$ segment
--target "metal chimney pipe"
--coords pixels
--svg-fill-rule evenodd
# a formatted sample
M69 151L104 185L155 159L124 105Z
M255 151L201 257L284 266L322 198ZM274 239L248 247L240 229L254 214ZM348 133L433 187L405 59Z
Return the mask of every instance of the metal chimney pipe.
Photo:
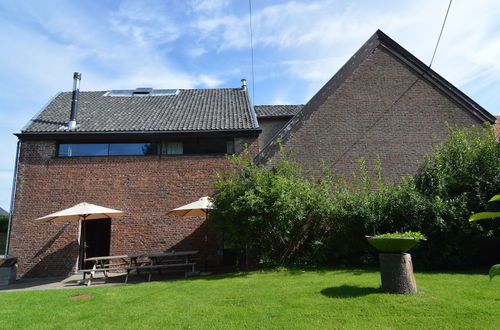
M76 123L77 117L78 106L79 92L81 76L81 73L77 72L75 72L73 78L74 79L73 88L71 107L71 111L70 120L68 123L68 129L75 129L77 125Z
M247 80L243 78L242 80L241 78L242 85L241 89L244 91L248 90L247 89Z

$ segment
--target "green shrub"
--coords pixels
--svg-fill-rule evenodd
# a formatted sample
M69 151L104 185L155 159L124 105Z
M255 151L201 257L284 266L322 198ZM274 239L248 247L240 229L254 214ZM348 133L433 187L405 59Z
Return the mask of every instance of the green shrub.
M486 209L488 199L500 191L500 145L495 141L491 127L480 128L476 127L468 129L449 127L449 138L435 148L434 152L427 160L426 164L414 179L417 189L428 198L440 201L445 207L436 215L441 225L433 226L428 234L428 248L438 252L443 260L439 263L448 266L481 266L487 264L488 258L500 257L498 253L498 246L500 242L500 233L498 225L490 223L470 223L464 220L469 218L472 214ZM430 250L427 255L433 256Z
M484 210L487 197L496 194L500 188L500 145L494 141L490 127L462 129L450 127L448 139L438 146L415 177L405 179L399 184L384 184L380 174L382 169L378 163L374 165L375 180L369 177L365 161L360 159L358 172L350 182L331 175L326 175L319 181L312 179L286 155L280 155L281 162L271 168L236 157L232 158L238 169L227 175L218 177L214 199L215 209L211 216L224 232L226 237L251 248L265 261L276 264L301 263L342 264L350 265L363 264L377 264L377 253L369 248L364 236L395 232L421 232L428 240L411 251L417 268L442 268L473 267L489 265L492 259L500 259L499 253L500 235L498 225L465 221L472 213Z
M0 233L6 233L8 230L8 225L9 217L5 215L0 215Z
M226 175L217 177L215 184L215 193L213 197L214 209L210 214L210 218L223 231L225 241L232 245L239 244L258 255L261 263L274 265L279 264L307 263L306 256L309 250L315 247L316 242L321 241L324 234L329 231L327 218L332 201L329 197L328 186L325 181L317 182L306 175L298 165L290 161L283 154L282 161L271 170L263 165L256 165L246 157L231 157L232 162L240 170L235 170Z

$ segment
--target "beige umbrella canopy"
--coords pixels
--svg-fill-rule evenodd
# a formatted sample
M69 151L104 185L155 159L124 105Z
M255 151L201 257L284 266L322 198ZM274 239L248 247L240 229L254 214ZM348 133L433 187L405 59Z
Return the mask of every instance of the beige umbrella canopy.
M35 220L46 222L53 222L80 221L99 219L106 218L110 218L126 214L124 212L84 202L63 210L38 218Z
M208 196L205 196L194 202L174 209L168 212L167 215L189 216L193 216L193 217L197 216L202 217L208 215L209 210L213 209L213 205L210 201Z
M36 221L51 222L83 221L100 219L105 218L110 218L126 214L124 212L84 202L74 206L36 219ZM86 260L86 239L85 226L81 226L82 230L83 246L82 244L83 252L83 260ZM81 265L82 267L82 260L80 260Z

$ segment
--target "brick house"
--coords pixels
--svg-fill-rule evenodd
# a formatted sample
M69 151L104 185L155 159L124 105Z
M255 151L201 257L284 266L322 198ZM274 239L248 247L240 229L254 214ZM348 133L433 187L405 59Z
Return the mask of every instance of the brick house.
M418 170L418 162L431 146L445 137L445 122L465 126L496 122L492 115L380 31L377 31L306 105L252 106L245 86L231 89L164 90L142 89L119 91L80 92L76 129L63 128L69 119L72 99L71 93L60 93L18 133L19 143L16 171L15 199L11 223L8 254L20 257L19 273L26 276L51 275L65 275L74 271L80 254L79 237L80 229L77 223L57 224L38 223L32 220L83 201L125 211L127 215L111 220L88 221L87 233L95 233L89 244L101 255L192 249L200 250L210 264L222 262L222 239L204 219L167 216L169 210L211 193L214 171L222 172L229 167L224 154L241 152L245 144L258 162L277 161L278 140L285 148L293 149L294 157L307 168L317 172L322 161L339 173L348 174L355 169L356 160L363 156L372 161L379 154L387 180L394 182Z

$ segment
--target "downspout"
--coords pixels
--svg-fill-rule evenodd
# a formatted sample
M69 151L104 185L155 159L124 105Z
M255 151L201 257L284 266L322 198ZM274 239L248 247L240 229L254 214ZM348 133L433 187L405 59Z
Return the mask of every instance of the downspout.
M5 256L7 256L9 251L10 239L11 230L12 224L12 217L14 212L17 183L18 164L19 164L20 151L21 143L19 139L17 143L16 157L14 173L12 187L11 197L11 201L9 217L7 236L5 251Z

